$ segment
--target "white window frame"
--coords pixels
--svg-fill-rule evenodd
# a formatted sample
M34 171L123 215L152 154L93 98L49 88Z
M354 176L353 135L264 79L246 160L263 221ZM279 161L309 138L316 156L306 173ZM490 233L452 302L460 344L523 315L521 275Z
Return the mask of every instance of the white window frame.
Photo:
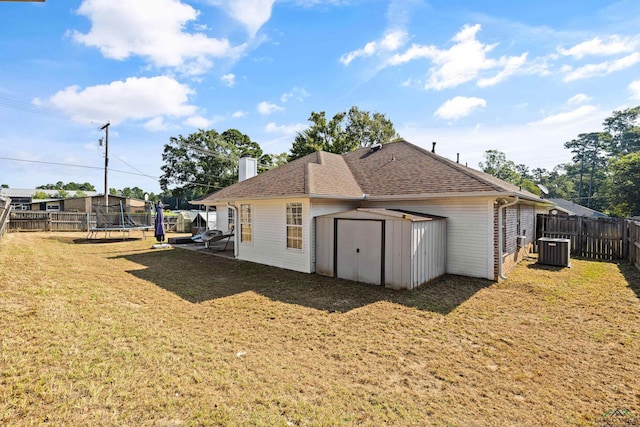
M235 209L231 208L228 208L228 229L229 231L234 230L235 226Z
M301 202L291 202L286 204L286 248L289 250L300 252L302 251L304 242L303 237L303 207ZM291 233L295 234L290 236Z
M248 204L241 204L239 209L240 231L240 242L247 244L252 244L253 240L253 236L252 205Z

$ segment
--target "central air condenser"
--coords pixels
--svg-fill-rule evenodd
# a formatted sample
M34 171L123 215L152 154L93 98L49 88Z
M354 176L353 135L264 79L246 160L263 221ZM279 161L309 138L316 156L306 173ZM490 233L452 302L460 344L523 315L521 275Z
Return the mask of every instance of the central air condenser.
M556 238L543 238L538 239L539 256L538 263L546 265L570 267L570 239Z

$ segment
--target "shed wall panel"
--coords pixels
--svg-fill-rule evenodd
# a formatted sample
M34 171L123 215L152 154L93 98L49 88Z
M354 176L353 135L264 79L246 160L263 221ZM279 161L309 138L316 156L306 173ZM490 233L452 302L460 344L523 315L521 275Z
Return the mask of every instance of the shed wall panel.
M334 247L333 243L334 237L334 222L332 218L324 218L320 217L315 219L316 234L316 241L315 243L317 248L316 255L316 263L315 267L317 275L318 274L329 276L333 276L334 272L334 258L333 260Z

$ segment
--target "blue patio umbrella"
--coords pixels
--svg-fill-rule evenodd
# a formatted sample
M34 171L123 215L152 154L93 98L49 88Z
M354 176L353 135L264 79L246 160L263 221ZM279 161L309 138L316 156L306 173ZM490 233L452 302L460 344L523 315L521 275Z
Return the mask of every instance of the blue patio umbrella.
M165 234L163 216L163 205L161 201L159 201L156 207L156 211L155 226L154 228L155 232L155 236L158 242L163 242L165 238Z

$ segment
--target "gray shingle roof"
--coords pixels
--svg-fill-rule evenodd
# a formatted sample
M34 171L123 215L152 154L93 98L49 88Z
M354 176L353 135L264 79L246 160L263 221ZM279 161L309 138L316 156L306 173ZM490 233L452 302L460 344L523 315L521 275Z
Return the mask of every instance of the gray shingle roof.
M360 198L364 195L381 197L392 196L463 193L501 192L516 193L538 199L536 195L525 191L516 186L484 173L459 164L405 141L384 144L382 149L375 151L365 147L343 155L320 152L316 152L242 182L237 183L202 198L203 202L249 198L274 197L296 197L331 196Z
M608 217L608 215L598 211L571 202L564 199L556 198L550 198L545 200L554 203L558 207L563 210L567 211L570 215L583 216L583 217L604 218Z

